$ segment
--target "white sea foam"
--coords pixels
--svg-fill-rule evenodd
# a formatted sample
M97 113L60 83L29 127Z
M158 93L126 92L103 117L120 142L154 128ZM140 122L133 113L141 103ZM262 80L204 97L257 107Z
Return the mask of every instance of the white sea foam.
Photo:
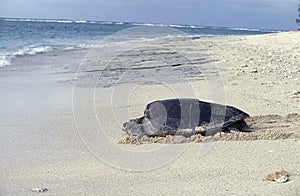
M82 20L79 20L75 21L75 23L87 23L89 21Z
M0 50L0 67L4 67L10 65L11 62L15 59L21 56L31 55L35 55L43 53L52 51L53 50L64 50L66 51L71 50L86 49L90 49L96 47L96 44L79 44L77 45L60 47L44 46L37 46L33 45L21 48L14 51L10 51L8 52L6 51L2 52Z
M183 25L171 25L173 24L167 26L171 27L184 28L186 27Z
M255 29L241 28L229 28L227 29L233 30L246 31L259 31L259 29Z
M186 25L170 24L163 24L147 23L131 23L132 25L137 26L148 26L163 27L179 28L188 28L197 29L201 29L206 28L202 26L192 25Z
M58 19L39 19L23 18L5 18L1 20L7 21L11 21L26 22L41 22L58 23L86 23L90 21L80 20L74 20ZM90 23L94 23L96 22L92 22Z
M0 67L4 67L10 64L10 60L6 58L8 57L4 55L2 55L0 53Z
M96 44L77 44L79 45L67 46L60 49L63 50L71 50L86 49L91 49L96 47L98 45Z
M30 46L24 47L20 49L14 50L16 51L9 51L0 52L0 67L8 66L11 62L11 61L19 56L31 55L35 55L41 53L47 52L53 50L53 48L49 46L36 46L32 45Z
M154 24L148 23L132 23L132 25L139 26L156 26Z
M195 29L202 29L206 27L200 26L191 25L187 27Z
M53 48L49 46L38 46L30 45L32 46L25 47L21 49L20 49L13 53L14 56L33 55L40 53L46 52L52 50Z
M77 49L89 49L93 48L98 44L79 44L78 46L77 44Z
M103 21L98 23L102 24L106 24L110 25L111 24L115 24L113 22L109 21Z
M48 22L52 22L63 23L73 23L73 21L69 20L48 20ZM39 22L44 22L42 21L41 21Z
M268 32L272 33L281 32L283 31L275 30L260 29L254 28L240 28L235 27L231 28L227 28L227 29L241 31L245 31L260 32Z

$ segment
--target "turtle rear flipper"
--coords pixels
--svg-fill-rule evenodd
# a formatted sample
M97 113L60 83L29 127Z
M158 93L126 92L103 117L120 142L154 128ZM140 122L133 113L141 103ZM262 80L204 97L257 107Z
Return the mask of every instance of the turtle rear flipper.
M223 127L223 132L237 131L242 132L252 132L251 128L249 126L245 121L243 118L242 120L231 123L227 126Z
M202 131L198 131L197 134L201 134L203 136L213 136L217 133L223 131L223 130L222 126L218 126L215 125L208 127L204 130Z

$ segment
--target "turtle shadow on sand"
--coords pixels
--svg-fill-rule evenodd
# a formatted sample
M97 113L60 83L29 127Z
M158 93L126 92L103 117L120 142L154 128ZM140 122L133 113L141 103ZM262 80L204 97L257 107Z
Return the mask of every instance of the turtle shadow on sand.
M249 117L248 114L234 107L230 106L207 102L196 99L170 99L166 100L160 100L152 102L147 105L143 116L139 118L129 120L123 124L123 130L130 135L142 137L143 136L153 137L158 136L163 137L169 135L181 135L185 137L190 137L193 135L199 134L203 136L212 136L219 132L229 132L233 131L244 132L250 132L252 131L244 119Z

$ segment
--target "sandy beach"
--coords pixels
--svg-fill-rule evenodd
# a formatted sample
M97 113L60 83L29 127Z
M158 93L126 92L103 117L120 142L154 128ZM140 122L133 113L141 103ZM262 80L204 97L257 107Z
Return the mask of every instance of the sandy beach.
M33 56L25 56L15 59L11 65L0 69L0 129L1 133L0 152L0 195L35 195L31 188L48 188L44 195L173 195L177 194L190 195L298 195L300 191L300 102L300 32L289 32L247 36L181 37L113 43L109 41L99 43L98 47L91 50L73 50L62 52L54 51ZM122 124L130 119L142 116L147 103L155 100L179 97L195 98L235 106L250 114L251 118L246 120L256 131L252 137L245 136L219 135L203 140L169 143L148 141L141 145L132 144L132 142L120 142L126 135L122 130ZM289 181L284 184L265 180L268 174L283 169L289 172Z

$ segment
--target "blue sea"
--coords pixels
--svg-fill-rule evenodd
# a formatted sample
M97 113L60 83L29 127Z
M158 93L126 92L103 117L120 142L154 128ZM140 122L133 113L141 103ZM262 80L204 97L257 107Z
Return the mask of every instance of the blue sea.
M97 42L115 33L128 28L138 26L170 27L181 31L190 36L207 36L230 35L247 35L262 34L278 32L270 30L237 28L215 27L188 25L149 24L128 22L113 22L73 20L51 20L29 19L0 18L0 67L9 66L13 60L21 56L28 55L35 55L55 50L74 50L94 47Z

